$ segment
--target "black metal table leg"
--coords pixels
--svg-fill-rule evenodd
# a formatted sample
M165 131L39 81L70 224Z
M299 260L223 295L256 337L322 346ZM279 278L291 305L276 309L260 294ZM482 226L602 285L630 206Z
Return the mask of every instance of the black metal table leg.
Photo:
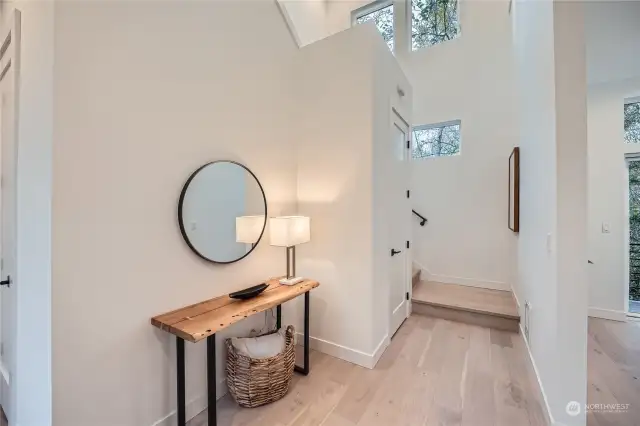
M281 305L277 305L276 312L276 329L279 330L281 329L281 315L282 309Z
M177 371L177 426L185 426L186 422L185 399L185 363L184 340L178 336L176 339L176 349Z
M215 339L215 333L212 335L207 337L207 376L208 398L208 426L213 426L217 425L217 409L216 404L217 400L216 395L216 371L215 348L216 344Z
M295 371L299 373L304 375L308 375L310 370L309 356L310 334L310 323L309 319L310 307L310 292L306 292L305 295L304 323L304 357L303 355L304 362L303 367L295 366Z

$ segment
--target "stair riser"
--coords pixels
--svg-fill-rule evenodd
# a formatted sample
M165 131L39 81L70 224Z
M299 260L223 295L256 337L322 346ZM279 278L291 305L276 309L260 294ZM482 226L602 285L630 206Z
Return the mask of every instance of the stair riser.
M506 318L488 314L483 314L452 308L448 308L421 303L414 302L412 304L412 312L416 314L428 316L485 327L519 333L519 320Z

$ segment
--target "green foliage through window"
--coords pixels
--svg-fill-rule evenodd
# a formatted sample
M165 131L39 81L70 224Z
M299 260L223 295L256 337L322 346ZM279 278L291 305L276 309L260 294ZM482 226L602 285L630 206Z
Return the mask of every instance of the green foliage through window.
M393 5L387 6L369 13L364 14L356 18L356 23L359 24L373 20L388 46L392 52L394 49L394 31L393 20L394 22L393 13L394 15Z
M624 121L625 139L626 143L640 143L640 102L636 103L632 103L624 105Z
M630 252L629 273L630 284L629 299L640 301L640 161L631 161L629 164L629 204Z
M427 46L431 46L442 42L456 38L460 32L460 28L458 16L458 0L411 0L411 6L412 20L411 24L412 32L412 49L415 50Z
M460 154L460 123L437 126L431 126L424 128L414 128L413 133L414 146L412 155L414 159L442 156L448 156Z

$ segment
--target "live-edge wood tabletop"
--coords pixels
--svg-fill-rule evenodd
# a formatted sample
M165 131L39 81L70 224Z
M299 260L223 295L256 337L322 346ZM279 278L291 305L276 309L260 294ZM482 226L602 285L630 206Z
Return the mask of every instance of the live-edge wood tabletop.
M267 281L268 287L259 296L246 300L233 299L226 295L208 300L156 316L151 319L152 325L190 342L197 342L247 317L267 310L307 292L320 285L317 281L306 279L299 283L291 286L281 285L278 278Z

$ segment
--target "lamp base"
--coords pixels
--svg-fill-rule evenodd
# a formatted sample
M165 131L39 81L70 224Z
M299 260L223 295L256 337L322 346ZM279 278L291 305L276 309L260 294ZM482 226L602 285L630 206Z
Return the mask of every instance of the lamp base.
M283 285L289 285L289 286L297 284L303 281L305 279L302 277L291 277L293 278L283 279L279 280L279 283Z

